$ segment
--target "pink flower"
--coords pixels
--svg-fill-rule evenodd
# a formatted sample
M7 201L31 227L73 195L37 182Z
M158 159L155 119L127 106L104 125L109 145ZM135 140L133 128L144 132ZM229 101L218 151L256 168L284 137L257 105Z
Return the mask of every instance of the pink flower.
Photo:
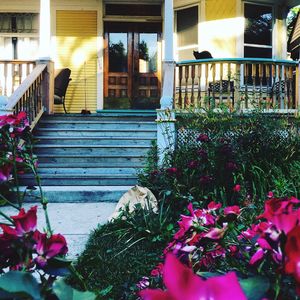
M287 260L285 266L285 272L288 274L292 274L294 277L296 281L297 285L297 294L299 297L300 293L300 267L299 269L300 261L300 226L297 226L287 234L287 241L285 247L285 254L287 258Z
M217 300L225 300L229 299L234 300L247 300L238 282L236 275L232 272L222 276L212 277L205 280L195 275L191 269L183 265L172 255L168 253L163 272L163 279L167 290L165 291L158 289L156 290L146 289L140 292L140 295L143 300L199 300L208 300L212 299Z
M211 201L208 205L208 210L213 211L218 209L221 208L222 204L221 206L221 203L216 203L213 201Z
M213 228L207 233L203 235L205 236L202 236L213 240L218 240L222 238L223 238L224 235L227 228L227 226L223 226L223 228Z
M264 250L261 248L259 248L256 252L251 258L249 262L250 265L252 265L260 261L261 261L262 257L263 259L264 254Z
M224 210L224 214L227 215L231 214L238 215L240 214L240 210L239 206L235 206L237 205L233 206L230 206L225 208Z
M204 142L208 142L209 140L209 138L207 134L200 134L197 139L197 141Z
M234 186L233 189L234 192L240 192L241 188L242 187L238 184Z
M37 253L38 255L36 258L36 262L40 267L44 267L47 263L47 260L52 258L56 256L57 255L63 255L67 253L68 249L65 238L60 234L55 234L49 237L48 239L47 234L36 231L34 237L37 243L36 248Z
M37 206L34 206L29 209L27 213L24 212L26 211L22 208L19 213L19 214L15 216L10 217L14 220L16 233L18 236L22 236L27 233L36 231L37 219Z
M274 193L271 191L269 191L267 195L268 198L273 198L274 197Z
M179 170L175 167L170 168L166 169L167 174L172 176L176 176L180 174Z
M6 164L2 166L1 165L0 172L0 183L3 182L8 181L11 177L12 165L10 164Z
M191 161L190 161L187 166L189 169L197 169L198 165L199 167L199 162L195 160Z

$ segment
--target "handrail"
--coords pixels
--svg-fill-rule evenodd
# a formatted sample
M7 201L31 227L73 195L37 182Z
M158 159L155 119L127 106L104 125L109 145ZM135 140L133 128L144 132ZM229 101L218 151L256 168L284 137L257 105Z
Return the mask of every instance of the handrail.
M256 63L277 64L284 64L293 66L297 66L300 62L300 61L283 60L279 59L256 58L211 58L209 59L203 59L185 60L177 62L175 64L179 66L196 64L207 63L227 63L225 62L232 63Z
M27 117L32 130L44 111L42 100L43 92L43 86L47 86L46 82L48 78L47 78L46 74L47 70L47 64L43 63L37 65L16 90L8 99L8 103L5 108L6 111L12 111L15 115L22 111L26 111Z
M209 59L187 60L181 61L176 63L176 85L174 99L175 108L179 109L196 108L217 108L221 105L225 105L232 109L237 110L250 109L257 106L261 109L291 109L298 110L299 100L298 88L299 78L297 71L299 68L299 61L294 61L277 59L255 58L211 58Z
M34 60L17 60L19 59L15 60L5 59L1 59L0 61L0 65L1 63L5 64L3 63L18 64L36 64L36 61Z
M46 68L48 64L38 64L33 70L26 78L23 82L9 98L9 101L6 107L6 109L11 110L15 107L18 102L25 94L28 90L28 89L36 80Z

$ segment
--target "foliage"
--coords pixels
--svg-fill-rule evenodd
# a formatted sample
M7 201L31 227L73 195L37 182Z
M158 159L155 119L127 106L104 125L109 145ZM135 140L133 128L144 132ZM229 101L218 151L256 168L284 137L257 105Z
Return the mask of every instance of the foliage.
M236 271L248 299L297 299L300 294L300 279L298 267L300 258L299 252L300 246L299 205L300 201L294 197L288 198L273 198L270 193L270 197L265 203L264 212L260 215L253 214L253 207L245 207L241 209L237 206L223 207L218 203L212 202L204 209L194 209L192 205L188 205L189 215L182 215L179 224L179 229L175 234L172 241L168 244L164 251L164 255L171 253L201 277L211 277L219 273L223 274L229 271ZM147 284L144 276L142 287L140 283L136 286L143 289L147 286L162 287L162 274L165 270L160 263L156 268L153 269Z
M77 291L70 287L63 286L61 282L55 284L53 289L53 284L58 276L64 276L72 270L71 261L65 259L68 250L65 238L59 234L53 234L47 212L47 200L44 196L40 183L40 179L37 173L37 162L32 150L32 138L25 113L21 112L17 115L10 115L0 116L0 170L1 206L8 205L16 209L16 215L10 216L0 209L0 226L1 230L0 237L0 299L59 299L80 299L88 294ZM37 206L33 206L26 212L22 206L26 191L22 195L20 191L18 176L29 169L34 175L40 194L38 198L44 210L46 221L46 227L42 233L37 228ZM88 293L90 299L94 299L96 295Z
M173 211L182 210L189 201L201 201L207 204L213 199L221 200L231 205L240 204L244 201L256 203L258 206L268 191L273 190L277 196L298 194L300 190L299 177L300 139L298 135L297 119L292 122L289 118L278 118L257 113L250 116L243 116L227 113L214 113L209 111L206 115L201 114L183 115L177 126L178 133L185 138L178 140L176 150L170 154L166 154L164 167L158 168L152 164L148 164L144 173L139 176L140 184L149 187L159 198L159 194L169 192L170 203L174 204Z
M131 299L132 287L139 278L144 274L149 272L152 266L158 262L160 254L167 240L169 240L173 233L173 224L170 225L168 214L168 209L161 205L160 209L160 213L156 214L152 212L143 210L139 207L132 213L124 211L122 216L96 229L91 235L84 251L79 257L75 267L80 276L85 278L88 290L96 291L100 290L101 299ZM83 288L82 284L78 281L78 277L72 276L67 281L77 288Z

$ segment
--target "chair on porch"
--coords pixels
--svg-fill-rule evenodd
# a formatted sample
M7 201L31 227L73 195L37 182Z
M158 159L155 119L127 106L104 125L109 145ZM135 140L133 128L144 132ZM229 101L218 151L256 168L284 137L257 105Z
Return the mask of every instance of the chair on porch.
M232 103L231 103L233 107L234 105L234 94L235 90L233 81L224 80L220 80L220 81L213 82L209 82L208 93L209 99L213 98L215 102L215 100L219 100L219 104L220 104L225 100L230 99Z
M54 85L54 104L59 105L59 104L64 106L63 107L66 114L67 112L65 105L65 97L66 93L69 83L72 79L71 77L70 79L71 71L69 68L65 68L61 70L55 78Z

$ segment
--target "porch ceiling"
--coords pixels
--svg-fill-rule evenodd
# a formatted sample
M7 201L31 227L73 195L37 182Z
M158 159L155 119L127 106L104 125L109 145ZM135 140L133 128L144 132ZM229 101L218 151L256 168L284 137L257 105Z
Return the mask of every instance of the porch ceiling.
M300 4L299 0L266 0L268 1L264 0L257 0L256 2L266 3L267 2L274 4L288 6L288 7L292 7L296 6Z

